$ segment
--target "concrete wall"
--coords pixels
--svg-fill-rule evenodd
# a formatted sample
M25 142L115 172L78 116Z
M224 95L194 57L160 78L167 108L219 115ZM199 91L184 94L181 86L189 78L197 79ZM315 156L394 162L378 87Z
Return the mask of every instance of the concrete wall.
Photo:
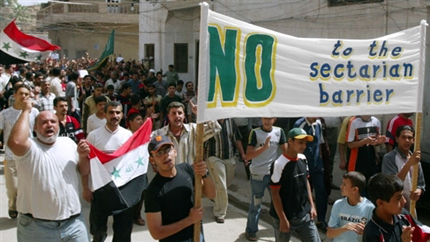
M52 41L54 43L61 46L62 50L60 52L62 57L65 49L68 52L67 57L72 59L82 57L80 56L76 56L76 51L85 50L89 53L92 58L99 58L101 55L104 49L110 34L112 30L109 30L115 26L106 26L93 31L83 30L79 31L75 30L66 31L68 30L52 31L49 32L49 37ZM129 27L115 28L115 53L118 57L120 55L126 59L125 60L138 58L138 26L134 27Z
M426 19L426 1L412 0L407 1L401 0L386 0L382 3L370 3L331 7L327 7L327 0L295 0L277 1L237 0L233 1L223 0L218 0L210 3L210 8L214 11L260 26L283 33L299 37L328 38L349 38L358 39L373 38L396 32L419 24L422 19ZM169 1L162 3L152 4L146 1L140 3L141 12L139 18L139 59L145 58L144 44L149 43L155 44L155 70L161 69L166 70L168 65L172 63L174 57L173 44L187 42L189 50L189 64L188 73L179 73L182 80L195 80L196 71L195 64L198 60L195 52L196 42L199 38L200 9L197 1Z

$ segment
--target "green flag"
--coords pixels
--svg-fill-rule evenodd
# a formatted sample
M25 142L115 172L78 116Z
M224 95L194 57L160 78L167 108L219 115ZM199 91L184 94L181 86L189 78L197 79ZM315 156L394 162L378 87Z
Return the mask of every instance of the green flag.
M91 71L96 70L105 65L110 55L114 54L114 40L115 30L112 30L112 31L109 38L104 50L98 62L93 66L88 69L88 71Z

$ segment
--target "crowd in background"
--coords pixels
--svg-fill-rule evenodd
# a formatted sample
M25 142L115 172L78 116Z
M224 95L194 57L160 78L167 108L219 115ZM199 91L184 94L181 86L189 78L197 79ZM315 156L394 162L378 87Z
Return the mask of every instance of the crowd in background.
M349 198L344 190L358 179L364 180L364 184L374 175L381 172L398 175L404 182L405 209L412 200L418 200L425 190L425 183L421 171L417 190L411 192L409 168L419 161L420 152L410 153L413 145L414 132L410 118L411 114L399 114L388 122L386 133L382 136L381 123L377 118L369 115L345 117L305 117L289 120L285 124L272 117L254 118L236 118L214 121L220 128L208 137L205 143L205 158L208 163L209 175L215 182L217 193L214 208L214 215L217 223L224 223L228 203L227 188L234 176L235 161L242 162L251 184L252 198L245 231L247 239L253 241L257 240L258 222L261 206L261 201L265 189L271 190L272 199L280 199L272 203L271 214L275 219L274 225L276 238L281 242L290 238L280 235L290 231L290 223L287 232L278 205L293 206L297 202L303 202L295 211L283 211L295 230L303 225L303 221L294 221L308 213L312 214L305 222L315 219L317 227L335 237L339 235L331 230L347 223L337 223L332 211L331 221L326 221L327 206L335 204L329 197L331 189L341 189L333 183L333 168L336 151L339 148L340 160L339 168L351 172L360 172L364 177L352 175L345 177L341 186L343 195ZM177 122L172 116L171 109L182 109L184 119L179 121L182 126L196 121L195 106L197 102L197 84L192 80L181 80L173 65L169 65L167 72L157 71L133 60L116 62L110 60L98 70L86 71L95 62L87 56L77 60L59 59L36 63L0 66L0 110L15 106L16 98L14 86L28 85L33 106L39 111L54 111L60 122L59 136L70 137L77 143L93 131L106 124L106 116L105 105L111 101L119 101L123 115L119 125L134 132L149 117L153 122L153 131L161 135L170 135L177 151L179 163L185 162L192 163L188 149L183 147L181 130L175 137L168 124ZM315 198L307 197L311 192L306 189L307 184L300 181L288 183L281 177L293 175L281 172L290 162L303 159L307 167L297 167L293 169L302 169L308 175L310 188L314 190ZM375 147L386 144L388 154L382 160ZM145 221L140 217L141 203L132 221L139 225L145 225ZM367 187L360 186L359 192L354 194L360 203L360 196L368 197ZM284 196L279 197L272 192L295 194L297 201L292 201ZM9 216L17 217L16 208L12 204L9 208ZM358 228L348 228L361 236L365 226ZM302 150L295 140L306 139ZM278 188L292 185L287 191ZM288 157L284 154L291 154L297 157ZM280 172L273 168L279 166ZM301 189L297 194L291 192ZM410 136L405 137L403 130ZM310 224L307 228L313 231ZM12 156L5 159L12 160Z

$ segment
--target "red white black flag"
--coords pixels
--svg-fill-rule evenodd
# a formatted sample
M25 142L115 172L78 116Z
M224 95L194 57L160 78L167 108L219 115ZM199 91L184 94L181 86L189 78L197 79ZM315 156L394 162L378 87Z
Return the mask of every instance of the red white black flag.
M14 19L5 29L1 31L0 36L0 64L15 64L31 62L36 61L40 61L45 59L49 56L52 51L59 50L60 48L59 46L53 45L47 41L24 33L19 30L15 23Z
M145 174L147 173L149 156L148 149L152 127L152 123L151 119L147 119L145 123L118 149L112 154L106 154L89 144L90 148L90 154L89 154L91 170L91 180L90 187L94 192L92 196L100 201L110 201L97 206L102 210L107 214L116 214L136 204L141 198L142 192L145 188L146 180Z

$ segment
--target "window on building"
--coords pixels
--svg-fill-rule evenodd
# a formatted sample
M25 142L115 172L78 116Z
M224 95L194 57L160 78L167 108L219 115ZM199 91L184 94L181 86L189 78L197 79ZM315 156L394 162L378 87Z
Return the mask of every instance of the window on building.
M179 73L187 73L188 71L188 44L186 43L176 43L178 44L174 44L174 62L175 70Z
M154 44L144 44L144 57L145 57L143 61L147 61L149 69L154 69L154 58L155 48Z
M329 7L336 6L341 6L354 4L371 3L380 3L385 1L383 0L328 0L328 5Z
M107 6L107 12L110 13L119 13L119 2L120 4L121 0L106 0Z

